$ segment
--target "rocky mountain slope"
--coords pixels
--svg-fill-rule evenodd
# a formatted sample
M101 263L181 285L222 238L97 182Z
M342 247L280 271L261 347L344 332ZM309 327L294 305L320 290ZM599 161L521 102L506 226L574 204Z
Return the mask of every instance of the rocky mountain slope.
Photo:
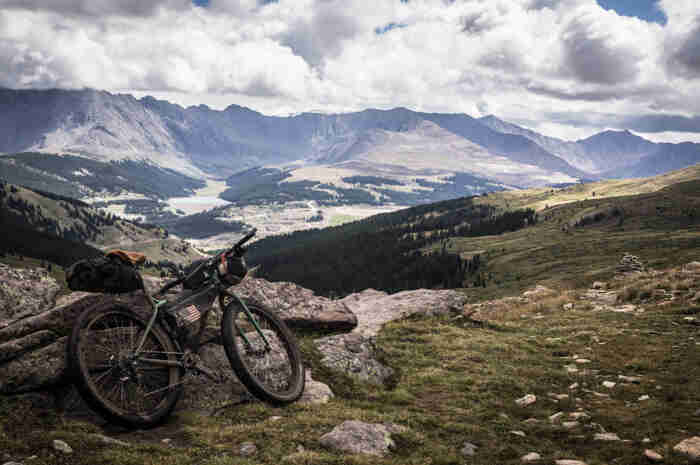
M369 110L353 113L329 115L306 113L290 117L269 117L246 108L233 105L220 112L203 106L185 108L149 97L138 100L128 95L116 95L97 90L66 91L60 90L32 91L0 89L0 107L2 114L0 129L0 151L7 153L30 151L77 154L91 157L100 161L126 159L147 160L158 165L191 174L207 171L219 175L234 172L252 166L282 163L300 159L338 161L350 158L359 148L372 146L372 131L404 132L416 129L422 122L429 121L441 128L482 147L488 153L555 173L581 177L583 173L522 135L498 132L465 114L442 114L414 112L404 108L389 110ZM461 171L469 172L467 164Z
M478 119L481 123L496 131L524 136L549 152L567 161L573 166L589 173L596 174L604 178L626 178L651 176L686 167L700 162L700 144L688 143L671 144L667 143L654 143L627 131L605 131L587 138L573 142L545 136L536 132L502 120L492 115Z

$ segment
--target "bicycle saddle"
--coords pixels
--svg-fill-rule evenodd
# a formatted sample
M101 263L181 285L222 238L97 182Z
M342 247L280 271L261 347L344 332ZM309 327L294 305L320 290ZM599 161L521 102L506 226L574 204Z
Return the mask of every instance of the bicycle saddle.
M135 252L130 252L116 249L110 251L106 254L108 257L115 256L125 261L134 265L134 266L142 264L146 261L146 255L141 253Z

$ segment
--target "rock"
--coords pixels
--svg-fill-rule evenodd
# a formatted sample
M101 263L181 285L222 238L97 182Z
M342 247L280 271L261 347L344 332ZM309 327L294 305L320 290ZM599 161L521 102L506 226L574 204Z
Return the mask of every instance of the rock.
M673 449L674 452L684 455L689 458L693 461L700 462L700 436L695 436L684 440L677 444Z
M643 395L638 398L638 401L645 401L650 399L650 396L648 395Z
M524 437L526 436L525 432L518 430L511 430L510 433L511 434L522 437Z
M464 456L468 457L476 455L476 451L479 447L469 442L465 442L461 450L461 454Z
M337 426L330 432L323 435L320 439L321 444L325 447L339 450L351 453L359 453L371 455L382 456L389 452L389 448L395 446L394 442L391 438L391 434L403 431L406 429L398 425L370 424L353 420L348 420Z
M619 436L615 433L596 433L594 436L594 440L607 441L618 441L620 440Z
M590 417L587 413L583 412L573 412L569 414L569 417L575 420L585 420L590 418Z
M161 441L161 443L168 445L170 445L172 443L172 439L170 438L163 438Z
M350 295L338 301L345 304L357 317L358 321L357 328L353 331L368 336L376 336L383 324L411 315L418 313L429 316L434 316L452 313L460 313L467 302L467 298L463 293L453 290L434 290L422 289L406 291L390 294L372 289L368 289L361 292Z
M622 381L635 384L639 384L641 382L641 378L639 377L632 376L618 375L618 379Z
M586 364L591 363L591 360L583 358L577 358L575 361L575 363L580 364Z
M357 316L351 311L343 300L332 300L325 297L317 296L310 290L289 282L270 282L264 279L252 278L247 278L232 289L240 297L253 299L275 310L279 315L291 328L307 328L340 331L349 331L356 327L358 322Z
M0 394L21 394L51 387L60 382L64 376L65 368L66 336L49 345L25 354L20 357L0 365Z
M536 452L531 452L521 457L520 461L524 463L528 463L535 462L541 460L541 455Z
M346 305L357 318L357 326L351 333L329 336L315 340L316 348L324 355L321 361L327 367L347 373L360 379L382 384L393 374L392 370L379 362L375 338L384 323L414 314L419 313L431 316L461 312L467 300L466 296L458 291L448 290L431 290L423 289L399 292L391 295L370 288L359 293L352 294L336 302Z
M104 444L112 445L116 445L124 447L130 447L130 443L122 441L100 434L90 434L89 437L98 441Z
M556 291L546 287L538 284L533 289L523 292L522 295L524 297L531 300L549 296L556 294Z
M651 441L651 439L647 437L646 437L642 439L642 443L650 443Z
M629 254L625 254L620 261L616 268L616 272L620 273L639 272L645 271L646 268L639 258L639 257Z
M61 452L65 454L71 454L73 453L73 449L65 442L61 440L53 440L53 448L57 451Z
M570 311L574 309L574 304L572 303L567 303L563 305L563 309L566 311Z
M0 394L14 394L53 389L66 383L65 368L66 338L78 316L88 308L111 308L118 306L129 308L147 320L152 312L141 291L131 293L112 295L75 292L57 299L56 306L47 310L41 305L35 308L46 311L33 311L16 319L18 312L12 314L14 319L4 320L0 327ZM202 323L214 323L205 327L204 336L199 354L204 367L216 374L217 378L214 382L203 376L195 375L190 378L179 408L191 407L202 408L218 407L222 403L237 402L249 395L238 381L220 344L219 327L221 312L216 304ZM320 329L350 329L356 325L356 317L344 306L328 299L313 296L312 292L293 285L282 283L268 283L257 279L240 286L241 292L256 287L256 297L265 298L267 304L279 309L283 319L298 326L314 327ZM167 280L147 277L146 286L153 289L158 288ZM15 273L0 267L0 276ZM176 290L168 293L165 297L172 297L177 294ZM54 298L49 296L40 298L49 302ZM36 274L43 280L43 272ZM34 284L41 288L34 279Z
M645 449L644 454L645 457L651 461L658 462L663 461L663 456L656 452L656 451L649 449Z
M602 384L605 387L610 389L615 387L616 383L611 381L603 381Z
M523 407L530 405L536 402L537 398L534 394L528 394L523 397L515 400L516 404Z
M334 395L332 391L328 385L312 379L311 374L311 370L307 369L306 374L305 388L302 396L299 401L300 403L311 404L323 404L328 402Z
M246 457L254 456L257 452L257 448L255 444L251 442L245 442L240 445L239 451L239 455Z
M202 346L199 351L200 362L204 368L215 375L216 379L212 379L202 374L191 374L185 387L184 394L177 405L177 409L185 409L189 408L214 410L224 405L238 403L248 398L247 389L242 385L233 371L224 349L221 345L214 343L209 343Z
M566 429L573 429L581 425L580 424L578 421L564 421L566 422L562 422L562 426Z
M54 278L50 276L46 270L40 269L24 269L12 268L4 264L0 264L0 328L7 326L10 322L38 314L53 306L57 295L61 288Z
M600 290L604 290L607 289L607 284L604 282L599 281L595 281L592 286L592 289Z
M700 272L700 262L696 261L693 261L683 265L683 270L693 272Z
M20 462L10 461L11 462L6 462L2 464L4 465L24 465L24 464Z
M565 459L555 460L555 465L586 465L586 463L578 460Z
M579 387L579 383L577 382L574 383L569 386L570 391L571 390L575 390Z
M375 338L362 335L354 332L349 334L334 335L315 340L316 347L323 355L321 362L328 367L351 375L363 381L368 381L378 384L382 384L393 374L393 370L378 361L378 350L375 344Z
M555 422L559 420L564 414L564 412L558 412L550 416L549 417L549 421L551 422Z

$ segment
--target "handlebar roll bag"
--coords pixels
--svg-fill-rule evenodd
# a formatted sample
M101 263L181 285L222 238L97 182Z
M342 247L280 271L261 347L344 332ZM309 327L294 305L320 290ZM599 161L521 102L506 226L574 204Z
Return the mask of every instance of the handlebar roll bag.
M248 270L244 257L233 254L229 255L222 255L222 259L217 268L218 270L219 277L221 281L229 285L234 285L240 283L245 276Z

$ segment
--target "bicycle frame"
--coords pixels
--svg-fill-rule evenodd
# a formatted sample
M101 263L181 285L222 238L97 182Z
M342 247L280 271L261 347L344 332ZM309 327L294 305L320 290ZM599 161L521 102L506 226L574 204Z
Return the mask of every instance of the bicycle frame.
M164 366L187 368L186 364L182 360L187 352L177 352L180 359L175 361L171 360L154 359L139 357L142 352L143 346L159 315L160 308L168 302L165 300L155 299L146 289L145 285L143 285L143 279L139 274L142 284L142 288L145 296L152 308L153 312L147 324L147 326L132 357L148 364ZM270 343L245 303L246 302L234 293L228 291L215 273L213 277L214 282L209 285L217 287L220 307L223 311L225 307L225 298L228 297L236 301L240 306L248 319L253 325L256 331L263 341L267 350L271 349ZM183 281L177 280L163 286L155 295L159 295ZM247 347L251 347L251 343L238 325L236 325L236 329L244 341ZM204 328L204 322L202 322L202 326L196 337L195 345L199 346L200 339Z

